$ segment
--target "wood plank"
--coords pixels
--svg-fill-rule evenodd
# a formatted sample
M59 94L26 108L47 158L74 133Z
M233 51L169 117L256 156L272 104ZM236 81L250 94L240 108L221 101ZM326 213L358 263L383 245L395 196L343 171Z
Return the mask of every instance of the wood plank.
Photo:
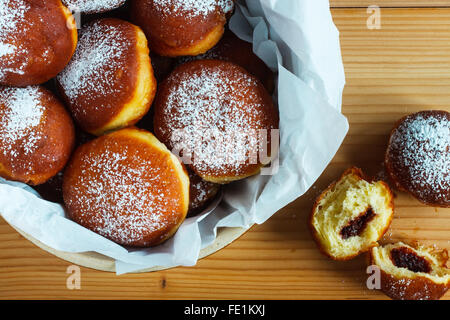
M450 2L447 0L379 0L375 1L371 0L330 0L330 6L333 8L337 8L341 7L348 8L366 8L373 5L376 5L382 8L409 7L409 8L416 7L450 7Z
M347 78L347 86L345 90L343 111L348 117L351 125L349 135L333 161L315 185L307 194L286 207L262 225L257 225L239 239L224 249L200 261L196 267L171 269L155 273L137 274L118 276L81 267L81 290L69 290L66 286L68 262L56 258L31 244L0 219L0 298L13 299L197 299L386 299L383 293L366 289L365 261L363 256L348 262L334 262L321 255L312 241L306 226L306 221L314 198L349 165L358 165L371 175L382 175L381 165L388 135L393 123L403 115L425 109L438 108L450 111L450 9L384 9L381 30L368 30L365 23L367 16L366 9L337 9L332 11L336 23L341 32L342 49ZM418 240L426 244L450 249L450 209L437 209L425 206L403 193L397 192L395 218L391 228L385 237L385 241ZM449 293L444 299L450 299Z

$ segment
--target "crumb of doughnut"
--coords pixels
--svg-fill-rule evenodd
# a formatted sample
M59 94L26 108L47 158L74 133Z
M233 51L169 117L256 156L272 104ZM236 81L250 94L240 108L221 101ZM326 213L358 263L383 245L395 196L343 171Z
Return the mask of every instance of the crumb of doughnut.
M336 260L348 260L376 245L388 228L393 218L393 195L388 186L382 181L374 182L367 180L359 168L350 168L343 174L341 178L326 189L317 199L313 208L310 224L314 238L322 252Z

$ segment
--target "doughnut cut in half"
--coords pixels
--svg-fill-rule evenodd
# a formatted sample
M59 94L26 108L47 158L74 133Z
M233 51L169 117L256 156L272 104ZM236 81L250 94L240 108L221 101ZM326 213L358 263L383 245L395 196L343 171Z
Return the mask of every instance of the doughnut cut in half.
M377 241L382 237L389 227L393 217L393 196L392 192L386 183L382 181L372 182L365 178L360 168L349 168L339 180L331 185L317 198L311 214L310 225L314 239L322 252L334 260L348 260L377 245Z
M448 258L448 252L445 250L438 250L421 246L412 246L400 242L393 244L388 244L384 246L372 248L369 253L369 264L377 266L380 270L381 282L381 289L385 294L393 299L400 300L438 300L446 293L450 286L450 270L446 266Z

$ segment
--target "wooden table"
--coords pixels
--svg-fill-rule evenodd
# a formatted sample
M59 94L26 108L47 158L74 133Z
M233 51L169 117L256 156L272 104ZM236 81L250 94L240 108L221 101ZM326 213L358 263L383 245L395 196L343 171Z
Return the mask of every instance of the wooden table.
M341 32L342 47L347 79L343 110L351 123L349 134L333 161L312 189L304 196L280 211L264 224L255 226L242 237L224 249L200 261L196 267L183 267L154 273L119 275L81 268L81 290L70 290L66 287L67 269L71 264L46 253L23 238L2 220L0 220L0 298L15 299L238 299L387 299L382 293L367 289L364 257L347 262L332 262L319 253L306 228L306 219L315 196L347 167L356 164L372 175L380 172L387 136L394 122L404 115L422 110L436 108L450 111L450 9L442 6L450 5L449 1L434 1L382 0L376 1L379 6L418 7L422 8L381 8L381 29L369 30L366 25L368 16L367 7L373 1L345 0L334 0L332 12L336 23ZM393 240L416 240L450 250L450 209L437 209L424 206L402 193L397 193L396 212L392 226L386 237ZM432 5L439 8L424 8Z

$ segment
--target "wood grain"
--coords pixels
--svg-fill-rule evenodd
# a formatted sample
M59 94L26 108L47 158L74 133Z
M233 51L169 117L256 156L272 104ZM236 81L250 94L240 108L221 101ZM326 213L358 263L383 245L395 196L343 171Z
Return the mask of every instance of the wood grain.
M1 219L0 224L0 298L13 299L213 299L387 299L382 293L367 289L364 256L348 262L332 262L319 253L306 227L306 220L315 196L350 165L358 165L371 175L382 175L382 161L388 134L394 122L404 115L420 110L438 108L450 111L450 9L383 9L381 30L367 30L366 23L367 15L365 9L335 9L332 14L341 33L342 49L347 78L343 111L351 123L349 134L333 161L315 185L307 194L286 207L262 225L255 226L242 237L224 249L200 261L196 267L171 269L159 272L118 276L81 267L81 290L69 290L66 286L68 263L41 250L23 238ZM395 218L385 240L418 240L426 244L450 249L450 209L438 209L424 206L403 193L397 193Z
M419 7L450 7L450 2L447 0L330 0L330 6L334 8L344 7L347 8L366 8L370 6L375 5L384 8L406 7L410 8Z

